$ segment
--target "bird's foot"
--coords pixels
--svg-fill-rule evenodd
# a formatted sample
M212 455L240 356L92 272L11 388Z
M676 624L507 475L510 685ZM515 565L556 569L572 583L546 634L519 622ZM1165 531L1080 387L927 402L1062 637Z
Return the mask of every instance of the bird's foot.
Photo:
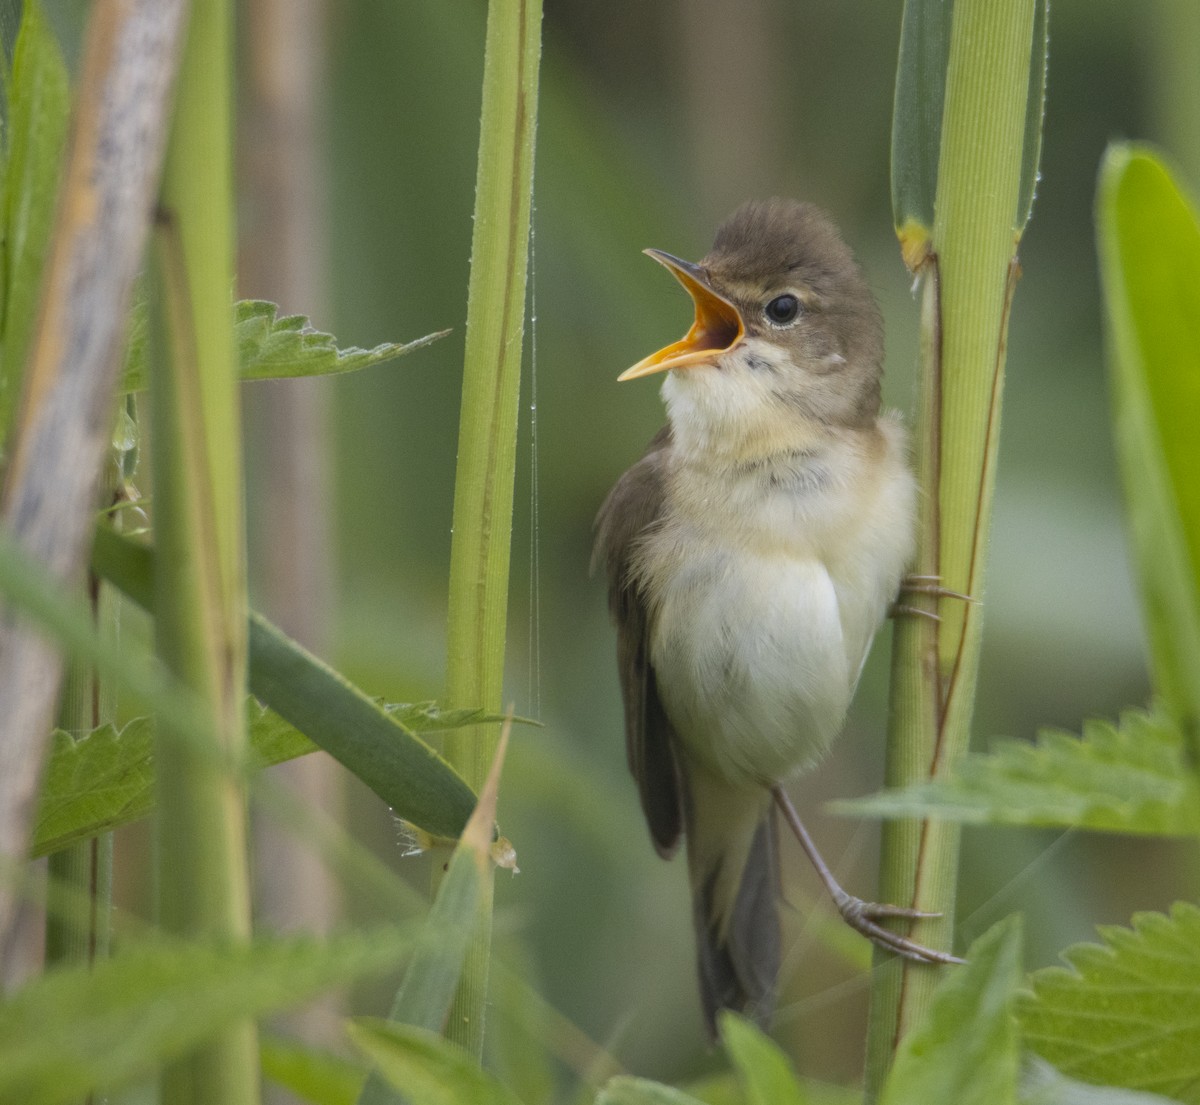
M912 920L936 918L942 915L938 912L931 912L887 904L868 902L842 891L840 895L834 895L836 905L846 923L875 944L913 961L931 964L964 964L965 960L950 953L926 947L879 924L880 920L899 918Z
M900 595L927 595L938 599L951 598L974 604L979 601L971 596L941 586L939 575L910 574L904 577L899 588ZM937 612L898 601L893 603L889 611L889 616L913 616L924 617L936 622L941 620Z

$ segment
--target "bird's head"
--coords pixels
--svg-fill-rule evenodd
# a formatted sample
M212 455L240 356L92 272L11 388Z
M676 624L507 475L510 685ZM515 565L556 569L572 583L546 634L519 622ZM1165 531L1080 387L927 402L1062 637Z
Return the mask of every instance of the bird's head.
M687 262L657 250L645 251L671 271L695 301L695 320L685 337L635 364L618 378L625 380L669 370L663 391L674 421L684 418L712 434L755 435L758 427L800 419L832 428L871 425L879 411L882 362L882 326L879 311L853 255L828 217L811 204L777 199L744 204L719 227L712 250L698 263Z

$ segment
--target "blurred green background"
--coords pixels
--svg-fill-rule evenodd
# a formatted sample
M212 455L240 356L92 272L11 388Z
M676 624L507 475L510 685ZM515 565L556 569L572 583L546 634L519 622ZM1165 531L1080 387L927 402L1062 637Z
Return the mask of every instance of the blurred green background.
M518 730L502 788L501 828L515 843L522 873L498 875L498 933L503 955L526 955L535 984L555 1006L635 1073L679 1080L708 1064L695 994L685 870L653 856L626 770L611 636L600 582L589 578L590 525L605 492L663 422L654 381L615 385L620 370L685 330L691 306L674 282L638 251L650 245L698 259L721 218L744 199L782 193L826 206L855 248L884 309L888 331L887 403L907 411L913 402L917 307L891 231L888 178L890 114L901 5L863 2L682 0L546 0L529 333L527 338L510 610L509 697L545 728ZM326 219L292 231L297 249L329 256L327 302L283 302L350 344L370 345L452 327L452 336L398 364L322 385L332 426L327 492L309 507L332 520L333 598L325 652L364 688L393 700L436 699L441 692L448 557L485 12L478 0L333 0L319 18L325 79L318 98L322 136L316 167ZM1076 730L1086 715L1112 716L1149 695L1110 442L1092 225L1093 184L1102 149L1112 137L1158 139L1197 179L1195 117L1178 108L1195 0L1131 5L1113 0L1054 0L1042 182L1021 257L1024 270L1013 313L976 737L1029 736L1043 723ZM1029 966L1043 965L1099 922L1118 922L1187 893L1181 850L1141 841L994 830L966 831L960 947L1006 912L1028 914ZM788 968L777 1032L806 1072L838 1081L858 1075L864 1038L866 979L819 938L828 909L799 853L786 852ZM819 842L848 888L871 896L878 828L821 816L823 800L867 793L881 786L888 632L877 643L846 733L829 762L795 789ZM368 792L352 789L348 812L356 833L421 886L427 864L403 857L397 824ZM272 460L250 422L251 517L270 510ZM270 587L270 527L251 527L259 594ZM365 999L384 1010L387 987Z

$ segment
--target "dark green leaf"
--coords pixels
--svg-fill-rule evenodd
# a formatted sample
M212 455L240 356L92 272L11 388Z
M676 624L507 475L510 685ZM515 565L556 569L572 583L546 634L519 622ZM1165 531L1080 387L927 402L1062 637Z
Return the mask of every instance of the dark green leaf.
M163 941L136 946L95 964L49 972L0 1005L0 1101L37 1105L55 1105L82 1097L97 1087L113 1089L151 1072L165 1060L179 1057L230 1023L287 1008L331 986L392 969L413 946L413 929L392 928L323 938L272 938L234 947Z
M491 1075L483 1071L467 1051L428 1029L376 1020L358 1020L347 1027L351 1039L376 1065L382 1075L414 1105L520 1105L518 1099Z
M461 833L475 805L475 796L467 784L436 752L354 685L257 614L251 614L249 630L250 690L262 701L335 758L371 788L401 817L434 837L455 838ZM97 531L92 561L93 569L144 607L153 607L153 551L100 526Z
M1021 927L1019 917L1011 917L994 926L970 947L966 965L942 969L945 974L926 1017L902 1040L882 1094L881 1105L929 1105L935 1101L958 1105L1011 1105L1015 1102L1019 1065L1017 1023L1013 1009L1021 972Z
M990 753L969 755L950 778L832 805L838 812L887 817L931 816L963 822L1069 828L1154 835L1200 835L1200 787L1188 768L1182 737L1176 725L1162 715L1128 710L1117 726L1096 719L1085 723L1082 738L1054 731L1043 731L1035 744L1013 740L998 741Z
M1019 1002L1018 1011L1026 1044L1064 1074L1090 1082L1158 1093L1192 1105L1200 1101L1200 908L1178 902L1168 916L1154 912L1135 915L1132 928L1105 927L1098 930L1103 943L1076 945L1062 954L1070 968L1046 968L1032 975L1033 993Z
M1097 206L1097 232L1106 315L1115 427L1128 514L1150 642L1154 682L1169 711L1192 737L1192 762L1200 758L1200 479L1200 435L1196 431L1195 411L1200 410L1200 219L1162 162L1148 149L1121 144L1109 148L1100 175Z

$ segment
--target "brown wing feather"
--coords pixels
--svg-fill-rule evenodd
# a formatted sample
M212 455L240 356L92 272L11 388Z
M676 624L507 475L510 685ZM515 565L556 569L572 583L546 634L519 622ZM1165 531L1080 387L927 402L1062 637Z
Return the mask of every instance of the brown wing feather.
M674 854L683 828L682 788L674 748L675 734L658 695L654 670L649 660L648 606L631 574L632 557L639 537L659 519L663 508L666 464L672 443L669 426L655 437L640 461L624 473L603 504L596 519L593 570L603 562L608 580L609 607L618 630L618 665L624 706L628 764L638 786L642 806L656 850L664 857Z

